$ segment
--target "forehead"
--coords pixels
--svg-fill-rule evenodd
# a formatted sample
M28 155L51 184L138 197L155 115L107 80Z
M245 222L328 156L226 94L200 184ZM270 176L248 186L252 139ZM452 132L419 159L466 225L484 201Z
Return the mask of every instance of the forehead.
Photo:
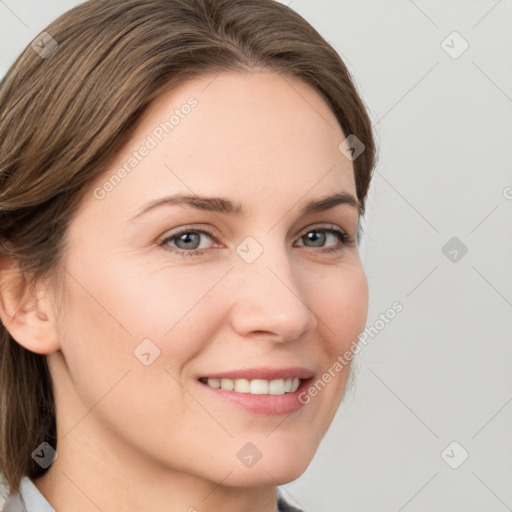
M118 174L108 192L108 204L123 203L132 212L140 206L141 201L154 199L157 193L189 193L235 197L240 201L269 197L275 199L286 197L295 202L302 196L310 194L315 197L342 191L356 193L352 163L337 149L345 137L334 115L321 95L310 86L296 79L269 72L224 72L188 81L158 97L146 111L131 139L96 185L101 186Z

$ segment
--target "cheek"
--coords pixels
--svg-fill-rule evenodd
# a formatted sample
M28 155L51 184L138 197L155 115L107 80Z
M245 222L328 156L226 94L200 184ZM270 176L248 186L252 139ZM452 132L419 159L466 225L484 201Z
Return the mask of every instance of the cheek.
M67 400L67 408L76 416L68 422L72 425L94 407L94 414L88 415L89 421L101 416L101 421L110 424L117 431L130 430L125 427L132 424L140 429L145 417L157 415L163 419L159 435L164 436L165 430L170 428L165 416L172 410L175 424L176 417L197 416L201 414L194 402L186 399L186 393L173 378L180 379L181 368L199 352L206 339L208 320L202 299L219 279L215 272L182 280L183 269L167 270L164 280L161 272L145 272L143 268L136 272L128 267L102 265L102 275L94 271L95 267L91 261L90 267L77 265L68 267L72 275L66 284L66 309L59 326L62 348L73 387L85 409L77 411ZM150 345L145 344L144 354L149 352L150 364L145 366L142 351L137 350L144 340L151 340ZM206 321L198 322L198 317Z
M208 330L222 320L219 304L214 301L216 284L220 284L229 267L225 265L203 270L196 266L170 266L163 268L135 266L127 262L119 265L119 259L111 264L105 259L100 262L89 260L87 265L80 264L78 257L74 266L69 266L71 276L67 283L67 314L63 315L64 325L62 329L65 355L80 365L80 361L93 361L99 372L103 361L106 370L128 368L135 363L141 365L135 358L134 351L145 339L152 340L162 355L154 361L163 368L170 360L175 368L200 351Z
M113 306L118 298L112 293L105 295L95 278L91 280L87 274L70 268L69 273L74 277L67 280L66 287L66 307L59 323L59 332L62 351L74 389L80 396L87 408L97 402L133 364L133 346L136 339L128 325ZM109 281L103 278L104 287Z
M327 278L323 280L323 284L317 288L313 310L317 313L320 318L319 322L324 328L329 341L329 357L335 358L347 349L353 341L357 341L358 336L363 330L367 319L368 305L368 289L367 280L362 265L357 263L350 266L341 267Z
M311 343L315 343L315 355L319 357L321 372L302 397L308 404L309 410L313 412L312 417L308 418L308 428L316 435L318 443L327 430L333 419L345 391L352 362L353 350L361 333L364 329L368 310L368 288L366 276L360 262L356 259L329 269L329 274L322 276L310 276L309 287L315 292L310 295L310 307L318 317L318 334Z
M77 301L85 299L93 312L102 310L110 315L110 320L123 328L133 336L154 337L160 338L168 333L186 317L192 314L201 300L223 275L224 269L210 268L206 271L196 266L188 265L166 265L144 264L139 261L130 262L129 258L118 258L111 261L104 259L100 262L91 262L90 269L77 269L76 275L89 293L89 297L78 297Z

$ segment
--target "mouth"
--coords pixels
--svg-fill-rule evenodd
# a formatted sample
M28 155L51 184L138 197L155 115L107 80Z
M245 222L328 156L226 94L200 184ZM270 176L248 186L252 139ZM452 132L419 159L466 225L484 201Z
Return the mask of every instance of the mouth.
M220 389L226 391L233 391L237 393L259 395L282 395L296 392L301 385L306 379L301 379L297 377L292 377L268 380L266 379L250 379L242 378L238 379L220 378L213 378L201 377L199 381L214 389Z
M307 402L301 401L300 396L309 386L315 373L307 368L294 367L280 369L258 368L206 375L201 376L197 380L202 389L206 392L207 396L258 415L274 416L285 415L300 410Z

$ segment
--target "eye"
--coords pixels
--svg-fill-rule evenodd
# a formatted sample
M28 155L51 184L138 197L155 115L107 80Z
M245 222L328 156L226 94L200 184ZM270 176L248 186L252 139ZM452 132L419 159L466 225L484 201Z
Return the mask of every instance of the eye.
M307 245L307 247L317 247L323 249L323 252L329 252L342 250L344 246L353 244L353 240L351 236L339 227L332 225L328 227L319 227L310 229L298 239L304 242L300 245L305 245L305 242L313 244L311 245ZM334 244L328 244L329 240L334 240Z
M204 230L186 228L165 238L159 245L163 246L179 255L185 256L202 254L207 247L208 243L204 244L202 238L206 237L212 240L214 239L213 234L208 231Z

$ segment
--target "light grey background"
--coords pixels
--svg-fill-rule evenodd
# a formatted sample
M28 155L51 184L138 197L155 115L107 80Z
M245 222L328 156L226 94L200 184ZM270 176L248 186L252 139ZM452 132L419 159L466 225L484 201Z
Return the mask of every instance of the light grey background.
M512 29L512 0L369 0L349 1L321 0L285 1L314 25L338 50L352 72L372 115L379 147L379 162L371 189L362 252L372 294L367 325L372 325L397 300L404 309L372 338L358 357L356 387L345 399L312 464L300 479L283 487L291 499L310 512L369 511L501 512L512 509L512 268ZM17 54L56 16L80 2L71 0L0 0L0 72L2 76ZM457 58L450 57L463 47L456 30L470 47ZM470 456L457 470L448 466L460 463L465 450ZM442 248L454 236L459 247ZM460 242L469 249L462 257Z

